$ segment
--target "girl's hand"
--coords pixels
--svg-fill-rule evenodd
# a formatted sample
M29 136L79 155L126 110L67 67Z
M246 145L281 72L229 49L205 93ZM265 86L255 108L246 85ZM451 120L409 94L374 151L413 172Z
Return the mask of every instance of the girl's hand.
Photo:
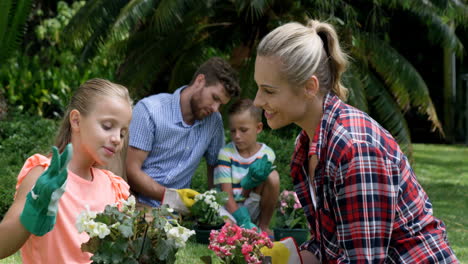
M68 144L62 154L58 154L58 149L54 146L52 149L53 154L51 162L48 168L40 176L31 190L27 195L25 205L20 217L20 221L27 230L34 235L41 236L52 230L56 220L56 216L58 208L58 202L65 190L66 183L68 174L67 170L67 166L72 156L72 145Z

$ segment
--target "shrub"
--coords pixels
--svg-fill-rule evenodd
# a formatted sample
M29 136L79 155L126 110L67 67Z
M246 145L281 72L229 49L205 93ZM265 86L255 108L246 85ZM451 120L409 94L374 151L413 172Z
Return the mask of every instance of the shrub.
M15 190L17 176L26 159L30 156L36 153L41 153L45 154L49 152L54 139L51 135L55 135L58 124L57 120L46 119L15 113L10 113L6 119L0 121L0 198L0 218L1 220L12 203Z
M266 144L271 148L272 148L276 155L276 159L274 163L279 174L280 178L280 190L292 190L293 188L292 178L290 176L290 164L292 155L294 150L294 146L295 140L299 132L294 129L290 129L289 131L285 131L286 128L281 130L271 130L267 129L261 132L258 137L257 141L262 142Z
M36 115L47 117L57 117L63 114L72 93L76 88L87 80L96 77L113 80L119 59L111 58L104 49L95 59L87 63L81 62L79 55L71 48L64 45L62 39L68 37L61 34L71 17L84 5L83 1L76 2L71 6L61 0L58 4L58 11L55 17L43 19L39 25L35 27L36 37L35 41L40 43L40 49L36 51L34 45L30 42L23 51L18 51L5 63L0 65L0 93L6 100L10 108Z

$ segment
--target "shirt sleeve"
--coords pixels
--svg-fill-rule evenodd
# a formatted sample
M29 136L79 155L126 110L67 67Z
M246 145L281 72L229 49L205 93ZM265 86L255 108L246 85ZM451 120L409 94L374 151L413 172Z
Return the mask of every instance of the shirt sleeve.
M264 154L267 154L268 158L269 161L273 164L274 164L276 157L275 153L271 147L267 146L265 148Z
M233 183L231 173L232 169L231 165L231 161L227 153L223 148L219 153L217 163L217 165L214 170L214 183L215 185L225 183Z
M155 127L155 123L150 114L145 104L141 100L134 108L132 117L129 128L129 145L136 148L146 151L151 151L153 144Z
M219 113L215 113L219 115L219 118L216 119L216 122L212 139L208 148L204 155L206 160L207 164L211 166L215 166L217 162L217 158L219 153L221 149L224 145L225 144L224 137L224 130L222 121L221 117Z
M335 201L334 210L327 209L327 205L319 213L324 235L330 237L336 232L339 250L338 263L385 263L393 227L393 222L397 209L399 182L397 175L399 175L399 168L385 158L384 154L377 148L366 143L356 143L349 146L341 156L335 169L334 190ZM330 226L336 223L336 227Z

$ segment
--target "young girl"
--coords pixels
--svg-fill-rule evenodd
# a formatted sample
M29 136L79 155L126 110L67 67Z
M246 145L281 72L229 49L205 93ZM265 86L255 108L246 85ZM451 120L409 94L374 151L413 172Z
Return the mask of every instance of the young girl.
M360 110L343 103L347 90L341 83L341 76L346 67L346 55L341 51L336 32L330 24L311 20L307 26L296 23L289 23L277 28L264 37L258 46L255 70L255 80L259 86L254 103L265 110L265 116L270 127L274 129L293 123L302 128L291 163L291 175L298 195L310 225L311 240L302 246L301 255L305 263L458 263L448 243L444 224L432 215L432 205L417 179L407 159L392 136L374 120Z
M109 171L97 168L97 166L106 166L122 148L123 140L126 135L132 114L132 101L126 88L122 86L103 79L92 79L81 85L72 98L57 136L52 159L39 154L28 158L18 176L17 190L14 202L0 224L0 252L0 258L6 257L21 249L23 263L90 263L91 254L80 250L81 244L89 239L86 233L78 233L75 224L77 216L88 206L91 211L103 211L106 205L114 203L129 196L129 187L124 180Z

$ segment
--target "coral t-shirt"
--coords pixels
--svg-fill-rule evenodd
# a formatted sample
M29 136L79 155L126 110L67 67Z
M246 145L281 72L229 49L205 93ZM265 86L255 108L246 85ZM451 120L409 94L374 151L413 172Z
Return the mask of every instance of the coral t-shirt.
M85 209L85 205L89 205L90 210L99 212L103 211L106 205L115 203L122 199L127 199L129 195L129 186L123 179L106 170L96 168L92 168L93 180L89 182L68 170L68 179L65 191L59 201L58 212L55 225L53 230L43 236L39 236L31 235L21 249L22 263L90 263L92 254L81 251L81 244L89 241L89 236L85 233L78 233L75 223L78 215ZM45 168L49 167L50 159L40 154L36 154L27 159L23 167L18 176L17 189L25 177L33 167L40 166Z

